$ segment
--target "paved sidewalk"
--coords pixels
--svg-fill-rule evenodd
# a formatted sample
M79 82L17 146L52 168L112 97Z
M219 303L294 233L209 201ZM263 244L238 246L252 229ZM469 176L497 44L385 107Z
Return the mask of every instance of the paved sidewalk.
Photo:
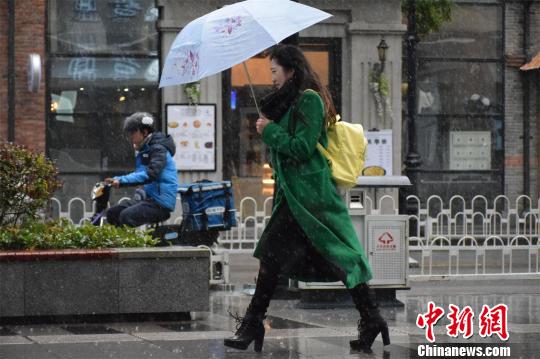
M417 358L418 344L427 344L424 331L415 326L417 315L426 311L429 300L448 311L448 304L456 304L462 309L468 304L475 313L473 330L474 334L470 339L452 338L446 334L447 318L442 318L435 328L436 345L441 347L447 344L458 343L467 346L496 346L511 347L511 358L540 358L540 279L503 279L499 280L424 281L411 283L411 291L398 291L398 299L406 305L398 309L383 308L382 313L389 323L392 344L384 348L379 336L373 346L374 354L350 353L349 342L357 333L356 324L359 315L354 308L318 309L300 309L296 300L274 300L269 308L266 335L262 354L254 353L252 344L246 352L223 347L223 338L231 336L236 325L227 311L243 313L251 297L240 290L233 292L213 291L210 298L211 308L209 313L193 312L191 321L150 321L121 323L13 325L0 326L0 359L128 359L217 358ZM508 304L508 324L510 339L504 343L495 335L490 338L480 338L477 322L483 305L493 306L500 303ZM258 261L248 254L231 255L231 282L236 284L236 288L242 288L242 284L253 284L257 273Z
M477 319L483 304L493 306L499 303L506 303L509 309L508 322L510 338L505 344L495 335L490 338L479 337L476 322L473 337L468 340L452 338L446 335L447 319L442 319L435 328L436 346L442 346L446 343L464 343L468 345L511 347L511 358L540 358L540 280L504 280L496 281L441 281L412 283L412 291L400 291L398 297L406 306L396 309L384 308L382 312L389 322L392 344L384 349L379 337L373 346L374 354L350 353L348 341L356 335L357 314L353 308L343 308L327 310L299 309L296 301L278 300L273 301L268 313L267 332L262 354L253 353L252 345L246 352L227 348L222 345L223 338L231 335L234 328L234 322L228 315L228 310L243 313L251 297L241 292L213 292L211 298L211 313L194 313L192 322L170 321L127 323L24 325L5 325L0 328L0 359L127 359L152 358L157 359L184 358L416 358L418 345L427 343L423 331L415 326L417 314L426 312L427 302L431 301L448 310L448 305L471 306Z

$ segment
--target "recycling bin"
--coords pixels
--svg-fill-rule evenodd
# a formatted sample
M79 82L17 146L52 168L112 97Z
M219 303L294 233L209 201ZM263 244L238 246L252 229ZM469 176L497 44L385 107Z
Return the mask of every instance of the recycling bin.
M394 289L393 295L397 289L406 289L408 273L408 216L398 214L397 203L393 211L382 211L378 206L380 190L384 188L398 188L411 185L410 180L405 176L360 176L356 186L347 190L343 196L360 242L366 253L374 276L369 283L374 288ZM322 289L343 289L344 285L340 282L298 282L299 290Z

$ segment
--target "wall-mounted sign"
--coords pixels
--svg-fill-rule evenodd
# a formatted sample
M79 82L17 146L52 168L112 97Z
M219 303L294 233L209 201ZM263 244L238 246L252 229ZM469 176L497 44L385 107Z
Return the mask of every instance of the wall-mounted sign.
M377 131L366 131L365 135L368 142L366 161L364 167L377 166L384 168L386 176L392 176L393 173L392 168L393 159L392 140L392 130L381 130Z
M178 171L216 171L216 104L200 104L195 106L186 104L168 104L166 107L166 115L167 133L173 137L176 145L176 153L174 158Z
M491 170L491 131L450 131L450 170Z
M159 70L159 60L155 59L137 58L115 58L79 57L73 58L54 58L51 64L51 78L63 81L67 88L71 85L77 86L82 82L106 82L113 86L122 87L122 88L135 85L141 85L147 82L157 82Z

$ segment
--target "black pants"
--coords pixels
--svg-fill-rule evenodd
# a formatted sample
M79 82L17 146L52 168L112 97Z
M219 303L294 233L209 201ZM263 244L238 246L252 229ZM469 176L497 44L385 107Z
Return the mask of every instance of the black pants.
M277 285L280 274L322 278L328 281L346 281L346 275L341 269L331 263L318 253L293 216L286 202L283 202L277 210L270 227L266 230L268 234L267 239L261 248L260 265L255 292L249 309L257 313L265 313Z
M252 298L248 311L254 314L264 314L267 310L278 283L278 279L281 272L280 267L272 263L261 261L257 280L255 292ZM356 308L359 312L362 318L369 318L373 309L377 308L377 304L374 291L369 287L367 283L361 283L353 288L348 290L352 298Z
M155 223L167 220L170 216L170 210L163 207L151 199L146 199L141 201L131 200L124 201L117 205L110 207L107 211L106 215L108 224L109 223L116 226L122 226L137 227L142 225Z
M330 262L318 252L293 215L286 201L284 199L273 215L269 227L265 228L266 237L263 241L259 243L259 259L266 264L273 267L282 274L292 278L300 278L306 281L314 281L329 282L342 281L346 279L346 273L340 268Z

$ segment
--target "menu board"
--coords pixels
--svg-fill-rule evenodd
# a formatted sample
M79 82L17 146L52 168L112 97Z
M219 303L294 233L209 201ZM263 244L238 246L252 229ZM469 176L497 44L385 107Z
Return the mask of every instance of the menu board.
M167 132L173 137L176 147L176 152L174 159L178 171L216 171L216 108L215 104L200 104L196 105L180 104L168 104L166 107L166 114Z
M387 176L391 176L393 171L392 170L392 130L388 129L387 130L371 131L366 131L365 134L367 141L368 139L367 155L365 163L365 167L372 166L379 166L385 169Z

